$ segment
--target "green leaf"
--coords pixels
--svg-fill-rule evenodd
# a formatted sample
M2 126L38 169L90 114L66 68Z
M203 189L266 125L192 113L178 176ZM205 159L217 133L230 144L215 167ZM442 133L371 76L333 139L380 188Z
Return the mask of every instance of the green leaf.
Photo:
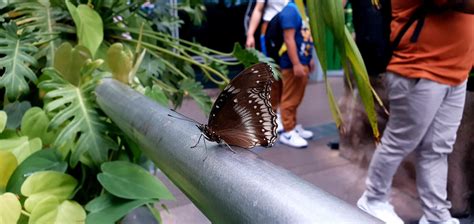
M369 122L372 128L375 139L379 140L380 134L378 129L377 118L377 114L375 110L373 90L372 86L371 86L367 71L361 55L357 48L352 36L346 28L345 31L346 37L344 42L348 59L352 66L355 75L354 75L358 88L364 108L368 117Z
M2 133L6 126L7 122L7 115L5 111L0 110L0 133Z
M62 159L60 154L56 151L52 149L44 149L46 150L41 150L33 154L27 158L16 168L14 172L10 178L6 187L7 191L12 192L16 194L21 194L21 187L26 178L32 174L36 172L41 171L51 170L61 172L65 172L67 168L67 163Z
M90 51L86 47L79 45L74 48L68 42L64 42L56 51L56 56L54 62L54 67L67 81L76 86L79 86L81 78L81 68L85 65L87 60L92 58Z
M21 121L23 116L26 112L31 106L30 102L26 101L20 102L16 101L5 106L4 110L7 114L8 119L7 121L6 128L9 129L14 130L20 127Z
M9 151L13 153L17 159L18 163L21 164L23 160L25 160L28 156L42 148L42 143L40 139L38 138L33 139L28 141L28 137L24 136L23 137L8 139L0 139L0 150L4 150Z
M243 48L242 47L239 43L235 43L234 45L234 49L233 50L232 55L240 61L244 66L244 67L248 67L259 62L259 60L258 56L254 53Z
M21 35L17 35L17 28L14 23L10 23L4 26L4 29L0 29L0 56L0 68L6 69L4 73L0 78L0 88L5 88L7 97L11 101L13 101L29 91L29 88L27 80L35 82L37 78L35 74L29 66L35 66L37 63L36 59L32 56L38 49L32 44L34 40L30 38L29 32Z
M91 201L86 205L86 209L90 212L87 217L86 223L93 224L114 223L134 209L148 203L151 203L156 200L149 199L133 200L128 200L120 198L115 197L107 193L106 193Z
M54 59L56 58L55 51L58 46L64 39L60 38L66 36L63 34L74 34L74 28L68 24L69 20L64 18L70 14L61 7L58 7L57 0L20 1L16 0L14 6L14 10L20 17L12 19L19 24L21 29L34 30L37 43L42 43L37 45L39 49L36 55L35 53L36 58L40 58L47 57L46 66L50 66ZM10 4L12 4L12 0L10 0Z
M24 206L27 211L32 212L39 203L43 200L48 197L53 196L60 202L64 201L71 196L75 189L77 185L77 180L73 177L67 174L55 171L41 171L33 174L26 179L23 184L21 188L21 192L24 196L28 197L25 202Z
M110 68L114 78L126 84L130 83L130 73L132 69L133 63L133 56L132 52L128 49L124 49L123 45L120 43L116 43L111 46L107 52L107 63L109 68Z
M68 1L66 1L67 7L72 16L74 21L76 25L77 35L79 40L79 44L84 46L88 48L94 56L100 45L103 40L104 33L103 32L103 24L102 19L98 13L87 5L81 3L77 8Z
M72 166L76 165L81 157L86 152L90 157L96 166L107 160L107 157L109 149L116 149L117 145L111 138L106 135L108 124L100 116L97 110L93 97L93 91L98 80L92 79L78 87L67 82L63 79L53 70L47 69L43 72L51 78L40 83L40 88L48 89L52 90L47 93L45 97L52 100L45 105L45 110L49 112L57 112L52 119L50 123L49 129L53 129L63 127L53 144L59 147L69 144L73 141L76 143L73 148L70 162Z
M180 90L185 93L184 94L184 95L188 95L192 97L196 103L200 108L206 115L210 113L211 108L212 104L210 97L205 93L204 93L202 84L195 81L196 80L188 79L183 79L180 83Z
M53 196L48 196L39 202L38 204L31 213L29 223L33 224L36 223L49 223L53 224L74 223L85 223L86 215L84 210L81 205L74 201L67 200L60 203L57 198Z
M16 157L10 152L6 151L0 151L0 191L4 191L8 181L16 168L18 164L17 161Z
M48 145L54 140L55 133L47 131L49 123L49 119L45 112L41 108L37 107L33 107L28 110L23 117L21 125L21 131L23 135L27 136L31 139L36 138L40 138L43 144Z
M162 89L162 88L157 85L153 85L153 87L151 88L147 86L145 89L145 91L144 95L152 99L162 105L167 107L169 106L169 102L167 97Z
M343 61L348 60L351 65L361 98L368 116L375 138L378 139L379 135L377 124L377 118L374 105L374 99L373 90L370 84L366 69L359 52L349 32L344 25L344 14L341 3L336 1L315 0L308 2L308 9L313 38L317 54L324 72L324 76L326 83L327 92L329 99L331 112L338 127L341 128L342 122L342 117L330 85L327 79L328 59L327 60L326 38L327 34L326 31L330 31L334 35L336 47L338 49Z
M13 223L17 223L20 217L22 208L19 200L16 195L8 192L7 193L0 195L0 223L6 223L4 224Z
M269 64L274 67L278 67L278 64L275 63L274 59L271 58L266 56L261 52L253 48L250 49L242 48L240 44L235 42L232 54L232 55L240 61L246 68L257 63L261 62L265 62Z
M316 1L311 1L307 3L309 19L314 43L318 58L325 75L327 74L328 64L327 52L326 45L326 39L327 33L326 35L327 27L324 21L323 14L325 9L320 4L324 4L324 0L314 0Z
M115 161L113 162L107 162L102 164L101 168L103 172L98 175L98 179L101 184L107 191L116 196L127 199L175 199L166 187L161 181L141 167L133 163L121 161Z

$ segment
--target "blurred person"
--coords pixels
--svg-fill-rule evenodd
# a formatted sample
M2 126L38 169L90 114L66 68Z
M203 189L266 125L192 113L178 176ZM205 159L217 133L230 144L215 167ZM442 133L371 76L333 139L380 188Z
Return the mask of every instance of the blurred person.
M466 79L474 64L474 15L459 12L474 13L474 0L413 0L409 1L391 0L391 37L392 41L413 13L420 7L426 7L424 17L410 26L392 55L385 74L390 110L389 119L380 143L375 151L369 167L365 191L357 203L359 208L388 223L403 223L389 202L392 179L402 160L413 150L416 154L416 183L421 202L423 213L419 223L423 224L428 223L458 224L459 220L452 217L449 211L451 204L447 197L447 186L448 156L452 151L463 112L466 90ZM417 41L412 41L416 29L419 35Z
M255 33L261 20L262 22L260 32L260 44L262 53L267 54L265 40L265 36L269 22L288 4L289 0L258 0L253 10L250 20L249 27L247 33L246 44L246 48L255 48ZM271 100L272 108L277 114L277 132L279 133L283 130L283 126L281 120L281 116L278 111L278 107L280 103L281 94L282 90L282 83L280 79L272 83ZM279 58L272 58L278 63Z
M268 24L273 18L276 15L286 6L289 0L256 0L257 2L254 8L250 19L249 26L247 33L246 44L246 48L255 48L255 33L261 20L262 22L260 32L260 39L261 47L265 47L265 42L264 40L265 34ZM264 50L261 51L265 54L267 53Z
M280 63L283 84L280 107L281 114L284 131L280 136L279 141L292 147L300 148L307 147L308 143L305 139L313 138L313 132L303 129L302 125L297 123L297 110L302 101L308 80L309 73L314 67L314 63L312 59L312 49L313 45L311 35L309 29L304 24L301 16L295 3L289 2L285 7L278 15L280 20L280 24L283 31L284 41L287 51L281 56Z

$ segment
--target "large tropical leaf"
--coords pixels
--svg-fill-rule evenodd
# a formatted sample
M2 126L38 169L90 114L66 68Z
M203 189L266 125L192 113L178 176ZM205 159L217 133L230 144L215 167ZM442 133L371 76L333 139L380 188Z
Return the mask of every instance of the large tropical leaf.
M21 1L13 4L15 13L17 15L22 15L19 17L13 18L16 23L22 28L26 28L31 30L35 30L35 36L39 38L38 42L44 43L39 46L39 54L37 57L47 56L47 65L51 65L51 63L55 58L55 51L58 46L59 42L57 39L61 33L75 33L75 28L64 22L69 19L67 11L64 10L60 7L54 5L48 0L32 0L30 1Z
M104 35L103 28L103 24L101 16L90 6L85 4L81 4L76 7L71 2L67 0L66 3L68 9L76 25L78 40L79 38L79 44L84 46L88 48L94 56L96 52L103 40Z
M313 39L315 40L316 51L324 72L324 76L326 81L327 92L329 97L331 111L338 127L342 128L342 120L340 112L327 79L326 73L328 68L327 61L328 63L326 44L325 40L326 36L326 31L330 31L334 36L336 46L343 60L343 63L349 62L354 71L354 75L361 99L367 113L375 138L379 139L379 133L377 125L377 117L375 111L373 90L370 84L366 70L359 52L350 34L344 26L344 18L343 14L342 3L337 1L315 0L308 2L308 9ZM346 74L349 71L345 69Z
M46 105L45 110L51 112L57 112L52 119L50 123L50 129L64 127L60 132L57 137L54 144L58 146L62 146L72 141L75 143L72 150L71 165L75 166L83 154L87 153L95 164L98 165L107 160L108 149L116 149L116 143L106 134L107 130L107 125L99 114L92 98L92 92L98 82L97 78L92 79L80 86L75 86L71 84L58 75L56 71L52 69L46 69L43 73L51 78L40 83L40 88L50 90L45 97L52 100Z
M37 48L32 45L33 40L29 33L20 34L15 24L12 23L4 25L0 30L0 70L2 67L5 71L0 78L0 88L5 88L7 97L12 101L17 98L26 93L29 92L29 88L27 80L36 81L37 77L30 67L36 65L37 63L36 59L31 55L37 51Z
M352 37L347 28L345 28L345 34L344 45L346 49L346 56L352 66L355 75L354 76L358 87L359 93L373 131L374 137L378 140L380 135L377 124L377 114L375 110L374 99L374 95L371 93L375 93L371 85L366 68L361 55ZM380 100L379 99L379 103L382 104ZM375 97L379 97L376 94Z
M123 161L114 161L112 162L108 162L101 165L102 172L97 177L102 186L110 193L118 197L128 199L166 199L171 200L175 198L173 196L169 191L165 185L158 179L142 167L132 163Z

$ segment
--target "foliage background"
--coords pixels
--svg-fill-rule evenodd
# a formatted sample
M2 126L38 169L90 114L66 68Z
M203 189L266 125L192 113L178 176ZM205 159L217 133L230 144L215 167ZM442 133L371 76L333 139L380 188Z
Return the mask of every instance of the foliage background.
M94 92L95 86L105 77L112 77L128 85L159 103L171 107L179 107L184 97L192 97L206 114L210 110L211 100L204 92L202 84L196 80L196 71L201 72L207 80L221 86L228 84L227 67L242 63L246 66L266 59L254 50L244 50L237 44L231 53L218 52L195 43L175 38L170 34L173 28L180 25L181 21L170 13L171 6L161 1L153 9L146 1L106 0L1 0L0 5L1 21L0 36L0 218L7 223L85 223L105 223L116 222L133 209L145 204L159 220L159 214L153 205L159 201L174 199L166 187L149 172L150 164L136 144L124 135L96 105ZM197 1L184 1L176 7L189 14L196 24L202 20L203 6ZM225 62L210 55L233 55L239 62ZM203 57L203 62L195 61L193 56Z

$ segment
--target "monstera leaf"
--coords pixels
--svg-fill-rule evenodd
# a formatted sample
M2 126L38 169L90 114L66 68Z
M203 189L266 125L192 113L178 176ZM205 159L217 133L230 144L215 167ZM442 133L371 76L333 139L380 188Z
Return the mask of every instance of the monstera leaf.
M107 159L108 149L116 149L116 144L111 138L106 135L107 125L96 110L96 105L92 98L92 92L95 87L99 77L93 78L89 75L83 76L86 78L90 77L91 79L80 86L75 86L65 80L52 69L45 69L44 74L51 78L40 83L39 87L49 91L45 97L52 100L46 105L45 110L51 112L56 112L50 123L49 129L55 129L60 127L64 127L59 133L54 143L57 146L63 146L74 140L75 143L72 152L70 163L75 166L83 154L86 152L94 164L98 165Z
M15 7L15 12L23 16L12 19L19 24L20 28L26 28L31 30L35 30L36 33L41 33L41 35L36 35L38 42L46 43L40 45L37 57L47 56L47 63L52 62L55 58L55 51L61 41L56 38L62 33L74 33L75 28L62 22L67 15L69 14L60 7L56 7L52 2L54 1L44 0L39 0L37 1L10 1L10 4Z
M37 48L32 45L33 40L28 33L19 35L16 25L11 23L4 26L0 31L0 56L0 68L6 69L4 73L0 78L0 88L5 88L7 97L12 101L29 91L27 79L31 81L36 81L36 76L29 66L35 66L38 61L31 55L37 51Z

